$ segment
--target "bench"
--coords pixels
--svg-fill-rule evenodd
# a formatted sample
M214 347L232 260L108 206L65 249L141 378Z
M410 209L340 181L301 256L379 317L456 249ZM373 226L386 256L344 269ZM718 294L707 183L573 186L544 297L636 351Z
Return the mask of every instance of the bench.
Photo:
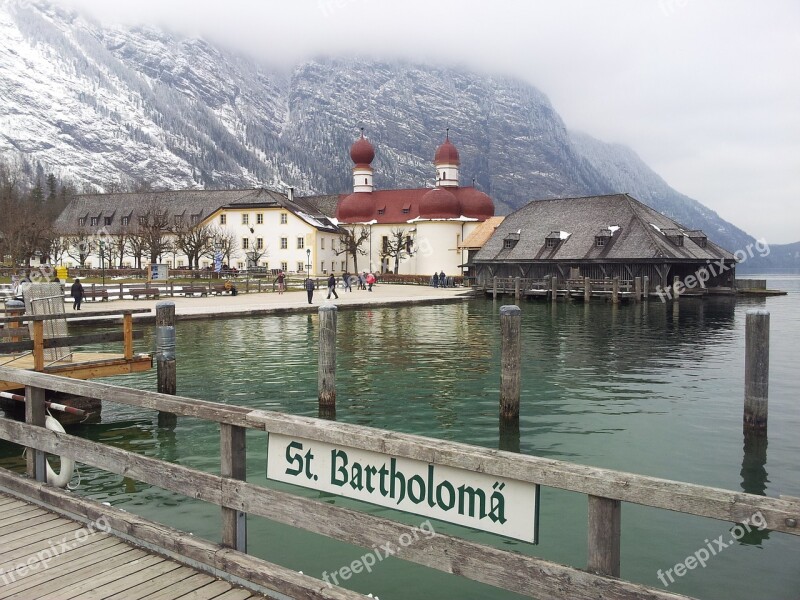
M186 296L197 294L199 294L202 296L207 296L208 292L208 287L200 285L198 286L188 285L190 286L183 286L180 291Z
M158 298L160 297L160 291L156 288L136 288L128 290L133 299L138 299L140 296Z
M84 289L84 295L83 300L89 300L96 301L98 298L102 301L109 301L109 296L108 291L104 289L100 290L90 290Z
M212 286L212 290L214 294L219 295L225 293L229 293L233 295L237 294L236 286L232 283L228 288L227 284L217 284Z

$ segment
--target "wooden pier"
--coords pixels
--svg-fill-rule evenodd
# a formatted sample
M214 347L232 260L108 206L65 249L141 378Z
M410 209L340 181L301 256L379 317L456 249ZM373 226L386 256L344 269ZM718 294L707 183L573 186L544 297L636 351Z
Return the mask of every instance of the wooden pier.
M800 535L800 501L793 498L773 498L663 479L336 422L191 399L38 373L0 367L0 379L16 381L33 403L40 403L47 389L217 422L220 429L220 476L66 434L49 431L38 421L43 411L30 409L28 424L0 418L0 438L31 448L27 477L0 468L0 492L27 498L90 523L104 519L113 534L227 580L234 580L256 592L267 590L293 598L364 598L359 594L247 554L247 514L257 516L368 549L412 534L416 527L321 500L247 483L245 431L250 428L271 436L297 438L410 460L528 484L546 486L585 495L588 500L588 558L585 570L439 533L402 548L398 558L530 597L553 598L676 600L685 596L620 579L621 513L626 502L740 524L759 511L765 526L775 534ZM44 484L41 466L45 452L62 456L221 507L222 537L220 545ZM5 548L8 534L0 522L0 548ZM98 568L108 557L99 552L91 564Z
M151 313L151 309L131 309L127 310L96 311L82 315L17 315L0 317L0 365L14 369L38 371L79 379L91 379L144 371L152 369L152 357L148 354L134 354L133 341L142 337L141 332L133 330L132 315L139 313ZM66 318L68 322L110 316L121 317L123 331L99 333L76 336L46 338L44 322ZM47 361L45 351L50 349L122 341L122 353L72 352L65 357ZM0 379L0 391L19 389L19 385L12 381ZM33 334L27 340L28 334L27 323L31 323Z
M7 600L36 598L40 600L94 599L117 600L171 600L189 595L195 600L261 600L264 596L186 566L176 561L133 545L103 530L103 522L86 524L62 517L27 500L0 493L0 597Z

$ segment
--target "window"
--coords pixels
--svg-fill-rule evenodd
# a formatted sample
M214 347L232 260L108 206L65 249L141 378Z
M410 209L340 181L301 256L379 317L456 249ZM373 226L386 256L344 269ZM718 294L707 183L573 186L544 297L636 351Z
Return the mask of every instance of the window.
M409 214L410 212L410 208L403 208L402 211L403 214Z
M242 243L241 245L243 250L245 250L249 249L249 240L248 238L244 238L242 239Z
M288 238L284 237L280 238L280 248L283 249L287 249L288 247Z
M380 208L382 209L378 209L377 214L380 215L384 215L385 213L385 208Z
M320 249L324 250L325 248L325 239L326 238L322 237L320 239Z
M325 261L322 261L321 264L321 269L322 273L327 273L325 266Z
M112 217L105 217L104 220L104 225L108 225L107 226L112 224Z
M94 226L98 225L99 218L97 217L91 217L91 226Z
M237 262L237 269L239 270L243 270L244 268L244 263L242 262Z
M608 239L604 236L596 236L596 246L599 247L604 247L606 244L606 239Z
M504 243L503 248L506 249L512 249L516 246L519 241L520 237L520 232L514 233L508 233L504 239Z
M288 263L284 261L285 262L281 262L281 267L280 267L284 272L288 271Z
M243 213L242 216L242 225L248 225L249 223L249 214L245 213Z
M184 261L182 260L178 260L177 263L178 268L180 268L184 266Z
M365 177L364 182L365 185L368 185L368 178Z
M78 219L78 222L79 226L84 226L86 221L86 217L82 217Z
M557 245L559 240L555 238L546 238L546 247L549 248L553 248Z
M190 221L192 225L196 225L199 221L200 219L199 215L191 215L190 220Z
M256 243L256 248L259 249L259 250L264 248L264 242L263 238L257 238Z
M387 236L382 236L382 252L385 253L388 251L389 241Z
M513 248L515 244L514 240L506 239L504 241L504 249L509 249Z
M173 268L173 264L172 261L168 260L166 264L167 264L169 270Z
M305 247L304 244L304 238L302 237L298 237L297 240L297 249L302 249Z
M220 217L220 225L225 225L226 223L226 214L221 214Z
M407 254L412 252L412 239L410 235L406 235L405 246Z
M259 224L263 224L264 220L263 216L264 217L263 213L257 213L256 218L256 223Z
M145 215L139 217L139 225L142 226L146 226L148 221L148 217Z
M280 224L287 224L287 222L288 218L287 213L281 213L280 216Z
M297 265L297 272L302 272L306 270L306 268L303 262L298 262Z
M346 263L345 261L341 261L341 271L343 271L344 272L346 268Z
M121 225L124 226L128 226L130 217L129 216L125 216L121 218Z
M261 265L263 268L268 270L269 268L269 263L265 261L264 260Z
M174 218L174 224L177 225L181 225L183 220L183 219L182 215L175 215Z
M208 269L210 268L210 264L209 261L203 261L202 266L203 269Z

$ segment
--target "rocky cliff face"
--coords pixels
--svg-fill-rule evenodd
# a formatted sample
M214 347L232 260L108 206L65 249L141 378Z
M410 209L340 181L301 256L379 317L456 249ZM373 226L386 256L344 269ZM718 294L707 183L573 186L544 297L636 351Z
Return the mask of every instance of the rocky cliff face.
M379 188L434 185L433 155L447 128L460 153L462 185L475 184L494 198L500 214L509 212L536 198L627 192L687 226L705 230L711 239L734 251L753 239L701 204L673 190L628 148L606 144L582 134L570 133L545 96L532 86L512 79L424 65L349 59L323 59L298 65L287 74L195 39L185 39L151 28L120 29L104 27L47 4L0 0L0 94L0 157L25 165L30 173L53 172L78 184L105 191L143 181L157 188L294 187L298 193L341 193L352 187L349 147L362 125L376 147L375 182Z

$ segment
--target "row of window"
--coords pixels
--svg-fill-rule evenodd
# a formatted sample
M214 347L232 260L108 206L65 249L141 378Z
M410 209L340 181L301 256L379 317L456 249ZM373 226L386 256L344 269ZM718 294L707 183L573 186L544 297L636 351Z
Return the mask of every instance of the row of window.
M241 225L250 225L250 213L241 213ZM256 213L256 224L264 224L264 213ZM280 224L288 224L288 213L280 213ZM227 214L220 214L220 225L227 225Z

